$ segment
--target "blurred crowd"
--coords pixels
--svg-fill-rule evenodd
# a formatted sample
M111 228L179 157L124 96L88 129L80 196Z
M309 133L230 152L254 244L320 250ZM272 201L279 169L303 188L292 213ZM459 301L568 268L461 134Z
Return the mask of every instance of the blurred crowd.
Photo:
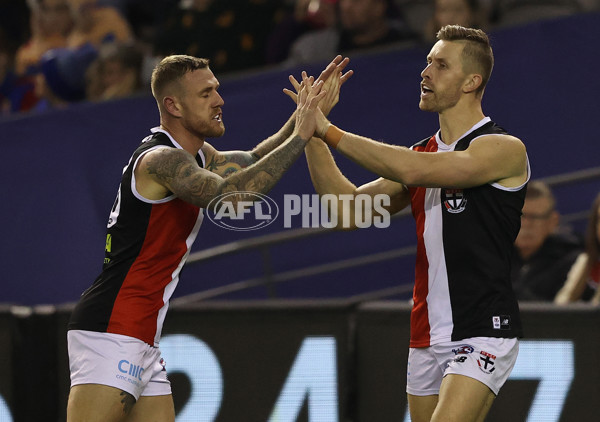
M168 54L186 54L209 58L213 70L218 74L275 66L290 66L313 61L327 60L336 54L391 45L399 46L433 42L438 29L447 23L486 29L511 23L510 16L533 18L537 14L514 12L532 3L519 0L0 0L0 115L47 110L83 101L103 101L147 92L151 71L157 61ZM552 10L543 9L544 1L536 0L535 5L539 17L559 16L597 8L598 0L551 0Z

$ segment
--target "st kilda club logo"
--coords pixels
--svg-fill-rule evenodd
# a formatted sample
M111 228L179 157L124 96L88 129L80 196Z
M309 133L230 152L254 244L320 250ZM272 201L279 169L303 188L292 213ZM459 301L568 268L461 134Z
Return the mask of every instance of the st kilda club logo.
M442 189L443 203L447 211L453 214L459 213L465 210L467 202L467 198L465 198L464 193L462 189Z
M477 360L477 363L481 371L487 374L491 374L495 369L495 362L496 356L490 353L484 351L480 351L480 355Z

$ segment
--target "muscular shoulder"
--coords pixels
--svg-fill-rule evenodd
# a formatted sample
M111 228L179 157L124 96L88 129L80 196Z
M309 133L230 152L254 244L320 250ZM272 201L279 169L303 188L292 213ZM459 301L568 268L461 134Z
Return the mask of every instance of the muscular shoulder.
M489 159L493 162L502 163L502 162L513 163L519 166L523 166L527 160L526 150L525 146L521 140L511 135L503 134L491 134L484 135L474 139L470 144L468 149L470 154Z
M471 143L471 145L476 145L480 146L484 145L488 147L507 149L517 152L520 151L524 153L525 151L525 146L523 142L518 138L514 136L506 134L485 134L487 135L482 135L474 139Z
M496 170L490 173L494 175L491 180L497 182L506 187L515 187L520 186L527 181L529 175L527 154L525 146L520 139L511 135L503 134L491 134L482 136L473 140L469 149L473 155L482 160L489 162Z
M164 146L152 150L143 155L135 168L136 184L136 188L141 195L147 199L156 200L164 198L170 194L169 186L176 178L186 174L191 174L197 165L192 155L183 150Z
M158 147L158 148L151 150L142 157L138 165L138 169L145 173L163 178L173 177L180 171L182 167L196 164L194 157L186 151L178 148L162 147Z

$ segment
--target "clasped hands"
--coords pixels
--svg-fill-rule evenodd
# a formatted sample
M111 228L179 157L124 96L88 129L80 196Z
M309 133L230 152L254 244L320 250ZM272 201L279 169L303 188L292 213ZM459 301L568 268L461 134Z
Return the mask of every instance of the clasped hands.
M351 59L338 55L329 63L316 80L313 76L308 76L306 71L302 71L300 83L292 74L288 77L295 91L286 88L282 90L297 104L296 115L296 129L302 138L308 139L314 135L323 139L328 128L331 124L326 117L339 100L340 87L354 74L352 70L342 73Z

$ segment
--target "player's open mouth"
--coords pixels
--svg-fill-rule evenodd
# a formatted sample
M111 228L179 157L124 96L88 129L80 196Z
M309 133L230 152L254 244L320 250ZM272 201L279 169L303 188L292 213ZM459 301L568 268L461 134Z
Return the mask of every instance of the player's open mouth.
M219 122L223 121L222 120L222 113L221 113L217 114L217 115L213 117L213 120L215 120Z
M429 87L423 84L421 84L421 96L423 96L433 92Z

